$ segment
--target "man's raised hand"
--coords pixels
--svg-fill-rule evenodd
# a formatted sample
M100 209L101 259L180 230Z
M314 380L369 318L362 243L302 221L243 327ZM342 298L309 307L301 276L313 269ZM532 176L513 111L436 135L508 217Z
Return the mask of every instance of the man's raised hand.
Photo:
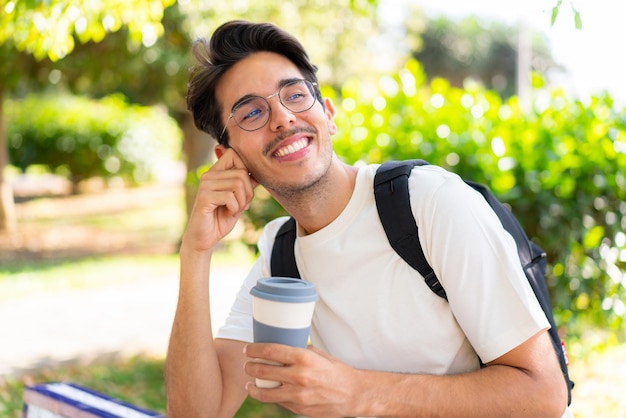
M226 148L217 153L219 157L216 163L206 172L201 176L195 202L183 241L191 240L190 244L198 251L210 250L233 229L242 212L247 209L254 195L254 189L258 184L250 175L238 154L231 148Z

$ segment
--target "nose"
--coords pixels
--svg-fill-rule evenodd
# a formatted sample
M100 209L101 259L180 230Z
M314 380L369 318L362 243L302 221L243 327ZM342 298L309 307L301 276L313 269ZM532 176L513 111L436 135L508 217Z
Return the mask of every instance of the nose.
M289 110L284 106L283 106L278 97L274 100L267 100L270 105L270 119L269 123L271 131L277 131L290 125L296 121L296 117L294 113Z

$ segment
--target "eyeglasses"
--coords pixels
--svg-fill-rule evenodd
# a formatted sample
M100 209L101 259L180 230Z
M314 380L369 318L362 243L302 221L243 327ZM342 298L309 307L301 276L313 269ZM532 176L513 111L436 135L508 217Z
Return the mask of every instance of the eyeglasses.
M316 92L315 88L318 84L302 79L292 80L281 86L277 92L265 97L251 95L245 96L234 105L220 136L220 142L231 119L233 119L240 128L246 131L254 131L260 129L268 123L271 111L269 103L269 99L277 95L281 105L291 112L296 113L300 113L308 110L313 107L316 99Z

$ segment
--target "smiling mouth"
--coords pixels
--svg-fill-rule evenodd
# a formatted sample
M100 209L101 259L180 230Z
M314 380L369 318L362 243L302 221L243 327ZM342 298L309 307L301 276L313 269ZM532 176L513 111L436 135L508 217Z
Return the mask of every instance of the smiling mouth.
M284 157L291 154L295 153L303 149L307 146L309 142L308 138L304 137L288 145L277 150L274 154L277 157Z

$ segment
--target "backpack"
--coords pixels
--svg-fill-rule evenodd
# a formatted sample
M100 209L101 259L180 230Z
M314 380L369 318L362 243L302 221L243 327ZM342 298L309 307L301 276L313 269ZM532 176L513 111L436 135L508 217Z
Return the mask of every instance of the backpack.
M425 160L408 160L384 162L377 170L374 181L374 192L378 213L391 246L406 262L423 276L427 285L437 295L447 300L445 291L425 257L418 236L418 229L411 210L408 186L408 179L414 166L429 165ZM525 274L551 326L549 333L556 354L568 389L568 406L571 402L571 391L575 384L569 379L567 355L564 344L560 338L554 319L545 276L547 263L545 251L529 240L516 218L491 192L486 186L468 180L464 181L483 196L499 218L504 228L509 232L516 242L519 258ZM272 275L277 276L301 278L295 261L294 246L296 235L296 223L292 217L280 227L277 233L272 251L270 265Z

